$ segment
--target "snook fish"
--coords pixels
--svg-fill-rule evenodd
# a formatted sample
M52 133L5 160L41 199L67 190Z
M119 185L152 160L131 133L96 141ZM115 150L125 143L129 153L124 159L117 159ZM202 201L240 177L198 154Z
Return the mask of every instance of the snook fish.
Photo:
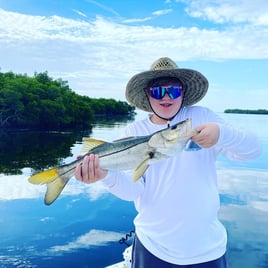
M134 170L133 175L133 181L135 182L141 177L148 167L150 165L163 159L171 157L179 153L185 148L186 144L193 135L197 134L197 131L192 129L192 122L190 118L167 128L147 136L131 137L111 142L107 142L84 137L84 143L85 147L88 147L87 152L80 158L70 163L35 174L29 178L29 182L33 184L47 184L47 189L44 201L46 205L49 205L55 201L60 194L67 183L74 175L75 167L82 162L85 156L93 153L99 155L100 163L101 168L109 170Z

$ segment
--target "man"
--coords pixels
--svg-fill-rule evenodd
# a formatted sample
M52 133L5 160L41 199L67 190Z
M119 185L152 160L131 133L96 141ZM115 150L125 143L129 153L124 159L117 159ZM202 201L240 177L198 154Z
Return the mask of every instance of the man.
M134 221L136 234L133 246L132 259L132 268L181 267L227 268L226 255L227 235L224 227L219 220L217 215L220 204L217 186L217 179L215 165L217 155L221 153L231 159L242 161L254 158L259 155L261 146L254 135L234 128L209 109L197 106L191 106L203 98L207 92L208 86L208 81L202 74L194 70L178 68L175 62L168 58L161 58L153 63L150 70L138 74L132 77L126 86L126 97L129 102L140 109L149 112L146 118L128 125L125 132L127 136L137 136L148 135L188 118L192 118L192 124L198 133L191 139L203 148L197 151L184 151L177 156L161 161L150 166L139 181L134 184L130 176L126 173L101 169L98 156L92 154L85 158L82 165L77 165L75 175L77 179L86 183L90 183L101 180L106 184L110 192L123 199L134 201L138 213Z

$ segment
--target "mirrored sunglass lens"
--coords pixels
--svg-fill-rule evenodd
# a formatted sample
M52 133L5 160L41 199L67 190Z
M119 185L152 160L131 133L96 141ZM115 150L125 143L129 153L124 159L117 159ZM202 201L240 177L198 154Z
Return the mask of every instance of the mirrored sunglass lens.
M166 90L168 94L171 99L175 99L181 96L181 92L180 87L170 87L166 89Z
M155 87L151 88L151 97L155 98L156 99L161 99L164 95L162 97L162 88L160 87Z
M180 86L171 86L167 87L155 86L157 87L152 87L150 90L151 97L155 98L156 99L161 99L165 96L166 92L172 100L173 99L177 98L181 96L181 90Z

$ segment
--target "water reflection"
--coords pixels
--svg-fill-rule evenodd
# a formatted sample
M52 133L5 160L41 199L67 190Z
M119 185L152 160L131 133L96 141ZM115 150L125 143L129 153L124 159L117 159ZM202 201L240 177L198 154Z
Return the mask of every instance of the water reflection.
M85 133L77 132L18 132L2 133L0 140L0 173L7 174L22 174L22 169L25 167L29 167L35 170L39 170L58 165L62 163L63 159L71 155L70 149L75 142L83 140L82 139L83 134L90 135L89 130Z
M54 132L46 133L31 132L19 133L12 132L0 138L0 238L0 262L3 267L88 267L101 268L121 260L124 247L118 242L122 235L133 229L132 219L137 215L132 203L120 200L108 193L104 186L100 183L92 185L85 185L72 179L60 197L52 206L46 207L43 202L45 187L28 184L27 180L34 169L38 170L65 162L72 161L80 151L82 136L88 136L105 140L114 140L123 135L124 126L134 119L128 116L122 120L115 118L105 118L93 124L93 129L83 133ZM263 268L268 266L268 168L267 164L268 148L268 117L252 116L235 116L227 115L227 120L243 127L258 132L264 144L263 155L257 159L243 164L230 161L222 157L218 159L217 164L221 205L219 216L228 231L229 241L229 253L230 268Z
M227 229L229 238L228 251L231 268L244 267L242 268L268 267L268 231L267 227L268 221L268 172L264 170L234 169L224 169L218 171L220 193L221 199L221 207L219 216Z
M125 124L134 120L136 115L135 113L131 113L133 114L125 115L114 115L108 116L110 115L102 116L97 116L95 117L95 121L93 124L94 126L99 125L103 125L106 127L112 128L117 124L121 124L119 125Z
M72 156L71 149L74 144L81 142L83 137L92 135L92 128L84 131L79 131L61 132L57 131L43 132L36 131L0 132L0 173L12 175L17 174L22 174L22 169L29 166L33 171L37 171L62 164L65 159ZM95 131L96 138L107 138L107 131L112 128L115 130L114 134L119 135L119 130L122 126L135 119L133 113L132 115L122 116L101 116L97 117L97 121L93 124ZM100 129L102 133L97 133ZM101 134L105 133L105 137Z

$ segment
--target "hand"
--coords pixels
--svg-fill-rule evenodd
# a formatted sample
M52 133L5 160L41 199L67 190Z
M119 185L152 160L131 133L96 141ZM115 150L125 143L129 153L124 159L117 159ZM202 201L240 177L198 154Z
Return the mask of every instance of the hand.
M193 136L192 139L195 142L202 147L207 148L208 148L216 144L219 138L220 132L219 126L215 123L204 123L206 124L199 125L196 129L199 133Z
M84 157L83 162L80 164L76 166L75 173L75 178L78 180L88 184L95 182L104 178L107 174L107 170L101 169L99 163L99 159L98 155L91 154L89 155Z

